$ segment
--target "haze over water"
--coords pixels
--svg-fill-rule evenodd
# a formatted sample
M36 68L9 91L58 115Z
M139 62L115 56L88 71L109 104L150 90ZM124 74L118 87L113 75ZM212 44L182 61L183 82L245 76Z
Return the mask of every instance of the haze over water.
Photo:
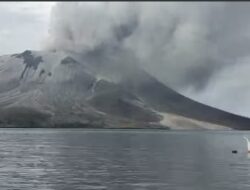
M222 131L171 131L149 130L144 131L138 130L93 130L71 129L0 129L0 190L13 189L25 190L29 189L44 190L63 190L94 189L122 190L167 189L204 190L217 189L248 190L250 187L250 161L246 152L246 144L242 136L250 137L250 132ZM231 150L238 150L238 154L232 154Z

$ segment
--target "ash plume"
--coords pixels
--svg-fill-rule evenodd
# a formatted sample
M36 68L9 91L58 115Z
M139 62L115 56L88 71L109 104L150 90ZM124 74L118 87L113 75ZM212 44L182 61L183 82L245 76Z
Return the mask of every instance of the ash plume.
M117 49L132 52L126 56L122 63L131 62L131 57L139 63L146 70L155 76L161 81L177 90L187 88L197 91L204 89L211 80L214 75L230 65L240 64L238 60L248 56L250 47L250 23L247 21L250 16L250 3L222 2L130 2L66 2L56 4L52 11L49 42L46 48L50 49L61 50L86 54L97 51L105 50L105 56L114 56L109 49Z

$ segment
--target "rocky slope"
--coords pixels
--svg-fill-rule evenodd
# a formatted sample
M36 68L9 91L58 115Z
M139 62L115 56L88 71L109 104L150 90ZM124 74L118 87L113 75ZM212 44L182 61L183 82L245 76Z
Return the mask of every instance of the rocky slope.
M84 127L107 128L163 128L167 129L171 128L176 129L250 129L250 119L236 115L201 104L179 94L161 83L134 63L130 62L123 64L114 64L117 59L123 59L123 55L119 55L112 57L112 61L101 52L85 55L84 57L75 54L62 52L39 52L27 50L19 54L0 56L0 127Z

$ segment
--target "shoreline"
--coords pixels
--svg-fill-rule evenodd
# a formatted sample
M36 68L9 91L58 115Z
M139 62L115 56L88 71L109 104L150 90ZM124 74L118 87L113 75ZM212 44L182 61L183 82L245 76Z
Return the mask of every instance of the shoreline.
M56 130L67 129L71 129L76 130L74 129L83 130L88 130L99 131L97 130L107 131L111 130L116 131L124 131L129 130L134 131L132 130L139 131L156 131L175 132L238 132L249 131L250 133L250 130L245 130L227 129L175 129L157 128L100 128L82 127L0 127L0 131L2 129L47 129Z

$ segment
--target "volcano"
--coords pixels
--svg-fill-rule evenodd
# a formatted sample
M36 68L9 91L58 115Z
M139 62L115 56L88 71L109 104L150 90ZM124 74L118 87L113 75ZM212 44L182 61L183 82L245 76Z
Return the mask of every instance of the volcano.
M117 53L112 57L105 56L105 52L97 51L82 55L74 53L53 51L33 51L27 50L21 53L10 55L0 56L0 127L75 127L98 128L151 128L174 129L231 129L246 130L250 129L250 119L230 113L199 103L180 94L163 84L144 70L137 64L132 61L126 61L126 54L121 54Z

